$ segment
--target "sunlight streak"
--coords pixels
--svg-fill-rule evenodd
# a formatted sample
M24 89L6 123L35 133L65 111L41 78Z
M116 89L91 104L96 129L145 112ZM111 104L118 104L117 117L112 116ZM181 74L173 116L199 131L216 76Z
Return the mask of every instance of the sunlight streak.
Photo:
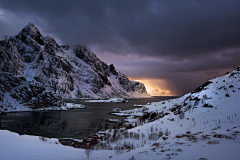
M152 96L174 96L173 92L168 88L167 87L167 81L162 79L132 79L134 78L130 79L136 81L143 83L145 86L148 93Z

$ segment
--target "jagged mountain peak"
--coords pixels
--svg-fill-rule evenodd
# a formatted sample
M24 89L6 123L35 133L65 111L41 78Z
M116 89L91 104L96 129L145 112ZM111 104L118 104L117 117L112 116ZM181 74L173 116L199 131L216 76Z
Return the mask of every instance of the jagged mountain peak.
M33 28L37 29L37 27L31 22L30 22L23 28Z
M20 33L28 33L26 34L32 35L37 34L35 33L40 32L36 26L31 22L29 22L21 31Z
M29 39L27 38L31 37L31 39L35 40L38 44L43 45L44 45L44 39L38 28L31 22L29 23L22 29L18 35L16 35L16 38L19 39L24 42L29 41Z

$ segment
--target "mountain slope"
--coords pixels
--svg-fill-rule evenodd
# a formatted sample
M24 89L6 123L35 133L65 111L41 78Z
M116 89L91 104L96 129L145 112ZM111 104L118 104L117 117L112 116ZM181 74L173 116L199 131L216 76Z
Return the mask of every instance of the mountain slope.
M150 123L144 123L128 131L133 135L141 135L130 138L123 138L126 134L115 135L115 137L120 137L119 140L115 140L113 144L105 144L117 148L125 147L124 143L128 142L131 148L136 150L112 158L117 159L128 159L134 157L134 159L144 159L148 158L153 159L199 159L203 158L210 159L237 159L240 155L238 149L240 146L239 142L240 134L240 80L240 66L224 75L208 81L194 91L179 98L165 101L152 103L143 108L124 111L116 115L123 115L127 116L132 115L142 116L146 111L151 114L155 112L158 119L152 122L147 119L145 121ZM119 149L118 152L122 153L126 152ZM229 147L237 147L230 149L225 149ZM194 154L190 154L194 151Z
M50 90L46 90L46 89L41 83L33 81L28 81L23 77L17 77L12 75L12 74L4 72L0 72L0 90L1 88L0 95L0 111L26 111L43 108L52 107L56 107L52 109L55 109L60 108L63 103L62 97L58 95L54 92Z
M1 73L9 73L16 77L24 77L28 82L31 81L40 83L47 92L52 92L59 97L70 98L109 98L113 97L132 98L150 97L147 93L144 85L138 82L131 81L123 74L114 67L114 65L108 65L97 58L97 56L87 48L81 45L70 46L57 44L55 40L49 36L43 37L38 29L31 22L27 26L22 29L20 33L14 36L4 36L0 41L0 69ZM6 93L1 90L1 94L3 95ZM35 97L29 97L30 99Z

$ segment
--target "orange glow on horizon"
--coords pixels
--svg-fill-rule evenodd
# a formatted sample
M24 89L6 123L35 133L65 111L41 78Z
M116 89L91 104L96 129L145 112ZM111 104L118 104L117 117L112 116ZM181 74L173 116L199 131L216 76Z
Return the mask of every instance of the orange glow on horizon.
M166 87L167 85L167 81L162 79L131 79L131 80L140 82L144 84L149 95L150 94L152 96L174 96L174 94L172 94L171 90Z

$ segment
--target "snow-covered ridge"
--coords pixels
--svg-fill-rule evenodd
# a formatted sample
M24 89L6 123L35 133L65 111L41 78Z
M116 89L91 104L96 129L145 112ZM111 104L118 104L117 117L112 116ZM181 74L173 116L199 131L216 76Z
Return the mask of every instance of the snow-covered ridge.
M172 159L224 159L237 159L240 155L238 149L240 147L239 143L240 113L240 66L224 75L208 81L194 91L179 98L159 102L155 102L147 105L142 108L138 108L130 110L122 111L119 113L113 113L114 115L123 116L134 116L137 122L132 123L132 126L136 126L125 133L117 132L110 132L113 133L110 141L103 142L100 146L110 146L117 149L116 150L119 155L112 156L115 159ZM129 138L129 134L134 135ZM131 146L130 148L126 148L126 146ZM215 155L214 152L220 153ZM232 149L225 149L233 147Z
M208 81L201 86L200 86L195 90L179 98L158 102L154 102L145 106L149 112L161 112L163 111L172 113L175 115L188 112L204 110L212 108L217 110L221 106L229 101L229 106L235 105L239 102L240 103L239 94L240 96L240 66L234 70L230 71L224 75ZM139 108L131 110L122 111L123 114L129 114L133 115L135 114L139 115L139 113L143 114L142 112L143 108Z
M147 93L144 85L138 82L138 83L131 81L123 74L114 67L114 65L108 65L100 60L97 56L86 47L81 45L70 46L64 45L58 45L56 41L51 37L47 36L43 36L33 23L30 23L20 31L17 35L11 36L5 36L0 39L0 71L10 73L14 76L19 77L24 77L27 81L41 84L47 91L52 92L59 97L68 98L83 98L106 99L115 97L126 98L138 98L151 97ZM22 104L17 100L17 103ZM16 97L12 99L16 99L18 98ZM33 97L29 97L31 100Z

